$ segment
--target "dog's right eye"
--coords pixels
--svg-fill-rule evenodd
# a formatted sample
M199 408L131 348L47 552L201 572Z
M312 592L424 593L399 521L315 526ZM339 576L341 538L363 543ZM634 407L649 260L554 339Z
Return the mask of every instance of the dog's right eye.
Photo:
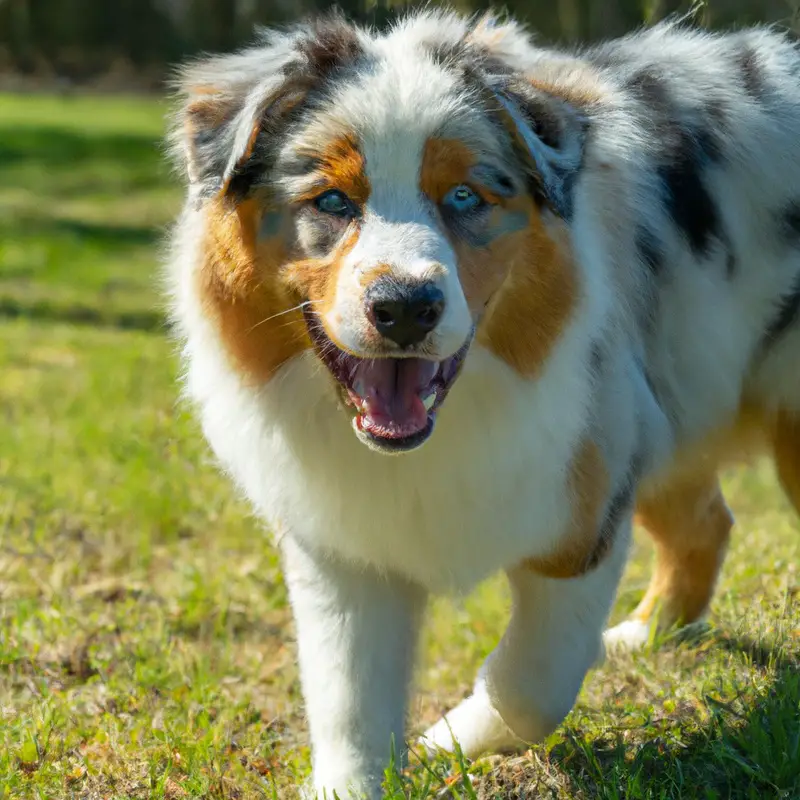
M340 191L336 190L329 190L317 197L314 201L314 205L320 212L341 217L355 215L355 209L352 203L346 195Z

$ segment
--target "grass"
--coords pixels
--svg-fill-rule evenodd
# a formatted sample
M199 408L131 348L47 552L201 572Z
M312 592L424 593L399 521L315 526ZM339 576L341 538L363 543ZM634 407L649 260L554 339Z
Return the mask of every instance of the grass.
M0 639L0 798L283 798L308 770L308 759L290 616L274 549L249 511L215 470L195 423L176 403L176 360L163 330L153 279L162 231L179 203L158 149L163 109L157 102L127 98L61 99L0 96ZM800 533L767 465L729 471L724 482L739 523L713 609L712 626L691 638L664 638L641 656L616 656L589 676L575 710L551 740L517 757L413 765L405 775L390 774L386 796L393 798L672 798L799 798L800 794L800 611L797 596ZM418 731L466 693L477 668L502 631L507 611L504 584L492 579L463 603L437 602L427 629L410 724ZM635 603L645 587L652 550L640 535L613 616L619 620Z

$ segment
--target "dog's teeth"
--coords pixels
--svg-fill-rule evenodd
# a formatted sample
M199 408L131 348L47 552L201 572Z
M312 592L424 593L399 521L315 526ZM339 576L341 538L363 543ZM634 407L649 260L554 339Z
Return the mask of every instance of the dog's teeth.
M423 404L426 410L426 411L430 411L434 404L436 399L436 392L434 391L422 399Z

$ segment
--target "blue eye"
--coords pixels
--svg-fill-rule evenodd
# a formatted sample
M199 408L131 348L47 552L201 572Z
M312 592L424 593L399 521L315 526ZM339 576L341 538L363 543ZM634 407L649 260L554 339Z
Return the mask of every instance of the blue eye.
M479 195L466 185L458 185L449 190L443 199L443 204L458 213L466 213L480 206L483 202Z
M348 216L353 214L353 207L351 201L341 192L337 190L329 190L316 198L314 202L317 209L324 213L339 216Z

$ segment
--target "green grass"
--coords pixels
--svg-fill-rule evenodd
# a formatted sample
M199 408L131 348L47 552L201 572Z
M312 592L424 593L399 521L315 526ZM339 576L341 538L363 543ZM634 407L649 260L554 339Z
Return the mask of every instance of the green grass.
M179 201L159 152L163 107L152 101L123 98L59 99L0 96L0 798L284 798L309 765L295 661L292 628L275 552L258 524L216 471L194 421L177 405L176 360L162 329L154 278L161 235ZM800 792L800 607L797 600L798 522L785 505L767 465L728 472L725 485L739 522L708 630L690 639L665 639L641 656L616 656L589 676L576 709L551 740L519 756L465 764L443 761L389 777L389 797L567 798L799 798ZM428 626L410 723L418 731L466 693L477 668L502 631L507 611L504 584L493 579L463 603L438 602ZM640 535L615 610L615 620L631 609L644 589L652 551Z

